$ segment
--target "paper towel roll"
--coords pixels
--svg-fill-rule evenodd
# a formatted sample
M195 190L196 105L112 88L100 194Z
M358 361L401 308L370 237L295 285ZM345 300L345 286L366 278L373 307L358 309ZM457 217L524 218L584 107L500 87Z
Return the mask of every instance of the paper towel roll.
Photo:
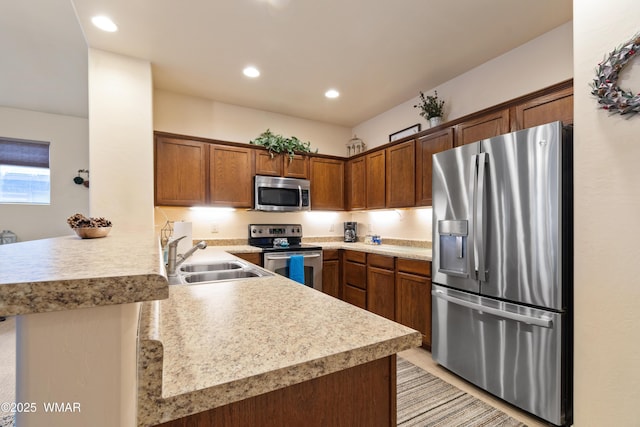
M187 236L178 242L177 251L178 254L183 254L187 251L193 246L192 231L192 222L176 221L173 225L173 232L172 239L178 238L182 236Z

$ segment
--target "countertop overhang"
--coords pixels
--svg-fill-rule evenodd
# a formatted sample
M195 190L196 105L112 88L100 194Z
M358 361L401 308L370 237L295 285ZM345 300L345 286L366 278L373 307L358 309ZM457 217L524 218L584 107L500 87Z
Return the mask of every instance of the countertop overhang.
M95 239L81 239L75 235L0 245L0 316L30 314L165 299L169 296L168 284L163 263L158 239L152 235L120 235L114 233L106 237Z

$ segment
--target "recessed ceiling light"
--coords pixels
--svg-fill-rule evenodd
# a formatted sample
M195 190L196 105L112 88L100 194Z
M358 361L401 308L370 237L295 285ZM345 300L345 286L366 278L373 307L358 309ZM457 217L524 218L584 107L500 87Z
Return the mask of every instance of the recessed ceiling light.
M110 32L114 32L118 30L117 26L109 17L103 16L94 16L91 20L94 25L100 29L104 31Z
M244 68L243 73L246 76L251 78L255 78L259 76L260 75L260 71L256 68L252 66L247 66L249 67Z
M327 98L336 98L340 95L338 91L334 89L331 89L324 93Z

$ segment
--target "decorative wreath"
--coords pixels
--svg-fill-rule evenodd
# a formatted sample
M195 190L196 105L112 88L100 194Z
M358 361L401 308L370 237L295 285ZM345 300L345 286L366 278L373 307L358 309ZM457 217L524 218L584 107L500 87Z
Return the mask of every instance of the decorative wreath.
M592 94L598 97L598 102L602 108L612 113L629 114L633 115L640 112L640 94L637 95L630 91L624 91L617 84L619 74L629 60L633 58L640 48L640 33L637 33L634 37L612 52L600 63L596 69L597 78L595 78L592 84Z

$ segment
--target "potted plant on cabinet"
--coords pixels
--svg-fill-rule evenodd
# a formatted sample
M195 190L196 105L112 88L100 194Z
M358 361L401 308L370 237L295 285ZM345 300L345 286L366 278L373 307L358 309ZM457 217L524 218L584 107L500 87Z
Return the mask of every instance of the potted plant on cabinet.
M281 135L272 133L269 128L261 134L255 139L249 142L250 144L262 146L268 150L273 159L274 154L288 153L290 159L292 159L295 152L307 153L311 153L310 142L303 142L294 136L287 138ZM314 151L317 153L317 149Z
M420 102L413 107L420 109L420 115L429 121L430 127L438 126L442 121L445 101L439 99L436 90L434 95L429 95L425 96L423 92L420 91Z

